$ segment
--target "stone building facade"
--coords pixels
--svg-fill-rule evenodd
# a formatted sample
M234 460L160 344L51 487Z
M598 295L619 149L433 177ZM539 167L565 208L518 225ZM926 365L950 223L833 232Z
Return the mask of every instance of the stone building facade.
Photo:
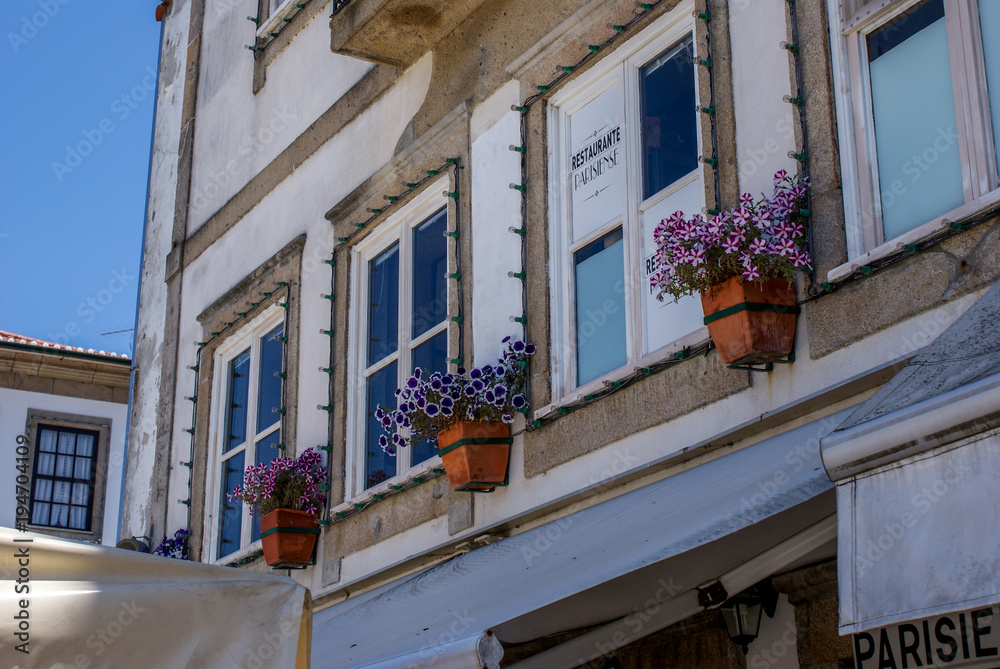
M828 436L983 296L1000 276L997 157L1000 93L996 16L989 1L733 0L558 0L542 4L525 0L172 0L164 19L142 284L123 534L156 535L187 526L197 560L263 570L256 526L224 498L247 464L321 447L332 472L315 566L290 574L313 593L313 665L327 667L848 667L854 663L849 633L877 628L874 617L857 624L838 602L856 560L843 554L848 484L825 468ZM728 368L714 351L695 298L659 303L648 287L653 227L669 214L733 209L743 193L769 194L777 171L808 175L812 270L795 278L799 314L793 359L769 369ZM485 495L451 490L434 450L381 454L370 416L416 366L448 370L493 362L506 336L532 341L529 410L516 418L507 485ZM758 634L744 652L729 637L720 612L751 592L769 602Z

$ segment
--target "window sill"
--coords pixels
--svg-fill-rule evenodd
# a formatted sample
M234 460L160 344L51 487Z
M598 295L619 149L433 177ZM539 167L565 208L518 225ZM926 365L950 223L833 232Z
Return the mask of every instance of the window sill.
M254 553L262 549L262 544L261 540L257 540L249 545L214 561L210 564L221 566L226 566L231 563L236 562L245 557L253 557Z
M273 14L257 30L257 37L268 38L270 31L276 31L283 21L292 14L296 6L293 0L285 0L285 2L275 10Z
M627 378L643 368L674 358L675 354L687 348L694 347L704 343L710 339L707 326L703 326L670 344L582 386L576 388L564 394L558 399L536 410L533 414L533 418L540 420L555 414L561 407L585 400L587 395L596 394L602 391L609 385Z
M996 189L988 194L951 211L886 242L859 256L828 271L826 281L830 283L835 283L849 276L860 268L899 252L908 245L918 243L957 222L961 222L995 205L1000 203L1000 189Z
M366 506L372 502L376 495L387 495L396 493L392 486L404 485L417 477L421 477L433 473L435 469L443 467L443 463L439 454L434 456L401 474L385 480L330 509L327 515L329 519L336 518L337 513L348 513L356 510L358 504Z

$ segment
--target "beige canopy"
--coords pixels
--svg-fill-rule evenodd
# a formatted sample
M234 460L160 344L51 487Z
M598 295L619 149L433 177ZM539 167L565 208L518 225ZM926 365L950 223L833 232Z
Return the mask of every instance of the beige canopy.
M0 651L3 667L52 669L128 667L250 669L269 667L308 669L312 614L309 591L290 579L274 575L197 563L56 539L38 534L0 528Z

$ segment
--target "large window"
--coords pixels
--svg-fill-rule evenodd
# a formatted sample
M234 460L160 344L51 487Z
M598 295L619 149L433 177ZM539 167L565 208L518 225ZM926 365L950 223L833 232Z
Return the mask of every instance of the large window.
M282 454L282 376L284 372L285 330L282 309L273 309L254 321L218 350L216 363L217 395L221 400L214 413L216 422L215 439L216 488L213 501L209 505L215 512L212 528L214 558L219 559L260 540L259 516L249 516L246 504L237 500L229 501L228 493L242 483L245 468L254 465L265 464Z
M111 420L31 409L29 413L29 436L33 443L28 525L33 529L64 537L100 541L102 537L106 474Z
M95 480L99 433L94 431L52 426L38 425L37 438L31 490L31 524L35 526L66 529L88 532L92 530Z
M350 394L355 403L349 439L357 445L352 492L360 493L436 456L435 444L425 441L390 455L379 446L379 436L385 433L374 416L377 406L396 407L395 392L418 366L423 371L446 371L448 358L448 292L447 213L440 196L441 188L430 187L424 196L391 220L356 250L355 263L358 290L354 296L354 306L360 320L354 356L358 392Z
M856 175L845 182L850 252L854 257L912 232L919 236L926 225L961 217L996 199L998 160L994 145L1000 130L1000 4L994 0L907 0L868 2L857 0L836 3L830 0L831 14L843 39L836 43L839 79L842 143L846 175Z
M699 162L700 150L691 12L690 4L683 4L554 96L550 112L552 170L561 186L553 199L551 239L552 258L554 393L557 399L572 390L593 387L614 373L682 341L702 326L700 304L690 297L677 303L657 301L647 282L653 271L653 230L660 220L679 210L692 215L704 209L704 189Z

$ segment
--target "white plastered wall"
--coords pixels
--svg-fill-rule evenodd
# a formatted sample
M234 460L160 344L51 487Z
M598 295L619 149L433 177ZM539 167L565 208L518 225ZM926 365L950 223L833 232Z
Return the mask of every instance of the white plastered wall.
M329 7L319 10L281 52L267 65L265 86L253 94L254 57L245 46L254 42L255 25L244 17L256 14L257 0L231 0L227 2L209 3L205 13L198 89L188 234L192 233L245 185L371 69L373 64L332 53L329 44Z
M522 280L508 276L508 272L523 272L521 255L522 237L509 231L510 227L519 228L523 226L520 193L508 185L521 183L521 154L510 150L511 145L519 146L521 142L520 114L511 110L511 106L519 103L520 83L513 79L476 108L471 116L472 168L472 246L475 263L472 269L473 283L473 358L476 366L491 363L498 358L502 349L501 340L506 336L523 338L523 326L510 320L512 316L523 316Z
M108 466L105 479L106 483L101 543L112 546L117 542L125 440L125 427L127 408L124 404L1 388L0 393L0 456L4 471L8 472L3 488L5 492L0 498L0 526L15 527L16 503L15 491L17 435L27 435L27 422L29 410L47 411L111 420L111 430L109 438ZM28 444L31 449L35 444Z
M161 366L167 303L167 286L165 282L166 258L170 251L177 183L178 152L184 93L186 57L189 38L190 2L182 0L173 4L170 17L164 22L148 199L148 215L145 233L134 360L138 382L133 391L133 420L130 426L128 468L130 484L127 488L122 520L122 536L143 536L148 530L146 517L152 496L149 484L153 473L156 448L157 412L161 383Z
M194 374L187 366L194 364L195 343L204 336L196 316L299 235L306 234L300 292L301 302L290 307L300 310L300 331L290 335L300 337L299 364L295 380L298 384L297 449L326 444L328 414L315 409L316 405L329 403L328 375L317 370L330 364L328 339L319 332L330 324L330 302L320 296L331 291L331 268L322 262L330 257L334 242L332 227L323 215L331 205L341 200L391 159L400 136L423 102L430 83L433 56L428 54L408 69L388 91L309 158L240 221L184 270L179 338L193 345L180 348L175 406L183 408L194 384ZM186 522L187 508L175 501L187 497L188 469L176 466L171 473L168 498L168 526L181 528ZM190 414L179 410L173 428L174 460L188 460Z
M790 174L796 174L797 163L787 155L789 151L798 151L794 145L794 116L791 104L783 101L783 97L797 95L791 89L789 75L789 54L779 44L786 40L785 0L733 0L729 5L737 152L740 192L758 196L763 193L769 196L773 188L773 174L782 168Z

